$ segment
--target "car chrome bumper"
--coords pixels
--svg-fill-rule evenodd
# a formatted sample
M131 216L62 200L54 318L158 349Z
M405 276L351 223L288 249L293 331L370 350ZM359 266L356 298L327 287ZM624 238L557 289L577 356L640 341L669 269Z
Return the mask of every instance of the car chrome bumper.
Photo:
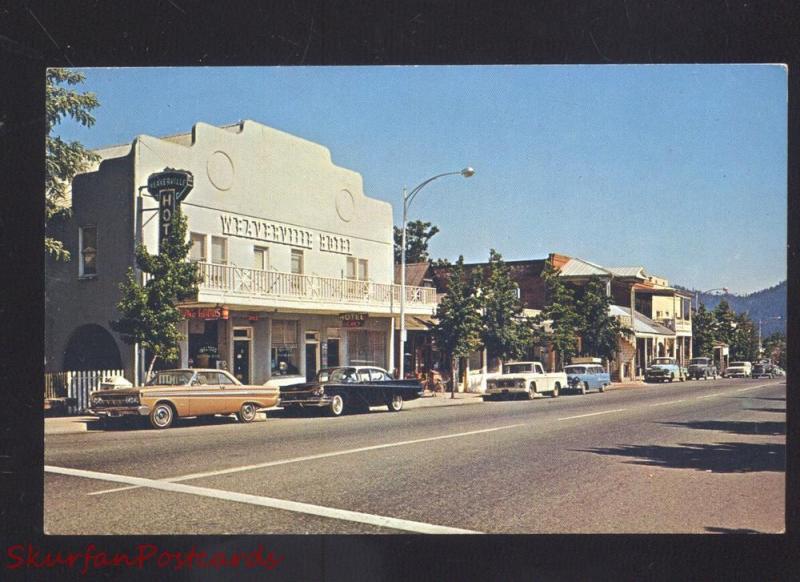
M490 395L497 395L517 393L526 393L529 391L526 389L521 387L505 388L501 388L487 388L485 394Z
M118 407L96 408L91 408L87 409L87 413L102 418L113 418L125 416L145 416L149 415L151 410L150 407L142 405L137 407Z
M319 407L329 406L333 400L329 397L324 396L320 397L310 397L291 399L281 399L277 405L284 408L288 406Z

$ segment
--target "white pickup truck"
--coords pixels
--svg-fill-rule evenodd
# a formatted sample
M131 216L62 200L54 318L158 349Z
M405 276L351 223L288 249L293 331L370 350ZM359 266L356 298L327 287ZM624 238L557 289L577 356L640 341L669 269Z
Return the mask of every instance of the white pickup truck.
M553 397L558 397L561 390L568 387L566 374L563 372L545 373L542 364L538 362L510 362L503 365L502 374L498 377L487 381L487 388L482 400L486 401L501 398L524 396L529 399L535 398L537 394L549 394Z

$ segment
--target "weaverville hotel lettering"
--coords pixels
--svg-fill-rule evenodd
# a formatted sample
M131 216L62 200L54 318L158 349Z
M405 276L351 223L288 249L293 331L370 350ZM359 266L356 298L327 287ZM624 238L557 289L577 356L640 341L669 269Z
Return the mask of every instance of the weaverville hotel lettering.
M227 214L220 215L223 235L234 236L253 239L266 242L282 244L304 248L312 249L314 245L315 235L312 231L292 226L261 220ZM320 233L318 237L318 247L320 251L344 254L351 254L351 242L349 238L340 236Z

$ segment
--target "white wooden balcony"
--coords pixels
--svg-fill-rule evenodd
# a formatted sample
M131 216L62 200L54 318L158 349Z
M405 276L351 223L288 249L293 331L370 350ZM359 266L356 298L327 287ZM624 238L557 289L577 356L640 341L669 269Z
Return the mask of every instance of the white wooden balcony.
M401 285L387 284L365 281L244 268L235 266L197 262L202 279L199 288L197 303L222 303L247 307L288 308L302 308L319 311L356 310L374 313L399 314ZM433 314L437 305L436 288L406 286L405 307L408 314Z
M692 335L692 324L691 320L672 318L660 318L655 320L656 321L661 324L680 335Z

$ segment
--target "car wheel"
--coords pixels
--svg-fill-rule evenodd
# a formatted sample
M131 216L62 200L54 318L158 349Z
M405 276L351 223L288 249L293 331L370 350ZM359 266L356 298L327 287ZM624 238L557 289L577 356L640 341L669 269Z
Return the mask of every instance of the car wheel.
M585 382L581 385L580 392L583 395L585 395L589 388L588 386L588 382Z
M345 405L344 399L342 395L337 394L333 396L333 397L328 409L329 415L336 417L340 416L344 413Z
M674 374L670 374L669 381L671 384L674 380Z
M391 401L387 404L388 408L391 412L398 412L402 409L403 405L403 398L401 394L397 393L392 396Z
M172 425L175 415L174 410L170 404L166 403L158 403L152 410L150 413L149 418L151 426L156 429L164 429L168 428Z
M601 393L605 391L606 384L600 384L599 388L599 392L601 392Z
M552 393L552 397L555 398L559 397L560 391L560 384L557 383L554 388L553 392Z
M257 409L255 405L251 403L243 403L237 415L238 420L244 423L248 423L252 422L255 418L257 413Z

